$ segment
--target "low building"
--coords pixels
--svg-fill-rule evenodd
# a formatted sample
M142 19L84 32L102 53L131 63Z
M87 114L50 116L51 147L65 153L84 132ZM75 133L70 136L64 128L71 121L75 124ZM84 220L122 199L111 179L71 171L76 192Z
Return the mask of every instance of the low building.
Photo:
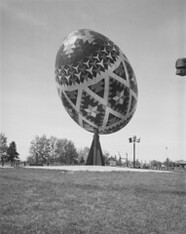
M111 156L112 157L108 158L108 164L111 166L116 166L117 161L116 158Z
M186 161L182 160L178 160L180 161L176 161L176 166L182 168L186 169Z

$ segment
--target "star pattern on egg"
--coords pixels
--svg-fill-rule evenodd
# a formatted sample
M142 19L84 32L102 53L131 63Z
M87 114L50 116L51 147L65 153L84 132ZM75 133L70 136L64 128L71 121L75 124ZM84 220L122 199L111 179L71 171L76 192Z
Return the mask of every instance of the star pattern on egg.
M117 131L124 127L131 119L136 109L137 104L138 92L136 78L133 70L127 58L118 47L113 42L103 35L93 31L84 29L69 34L64 40L57 54L56 61L55 77L59 94L65 108L74 121L88 131L93 132L97 128L100 134L109 134Z

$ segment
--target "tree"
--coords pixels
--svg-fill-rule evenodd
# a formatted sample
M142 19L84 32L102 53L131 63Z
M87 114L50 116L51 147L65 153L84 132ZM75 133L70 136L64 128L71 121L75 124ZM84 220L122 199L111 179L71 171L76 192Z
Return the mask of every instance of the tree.
M75 147L73 142L66 139L59 139L55 137L51 136L53 137L48 138L44 135L41 137L37 136L31 141L31 145L29 150L30 154L31 155L27 158L27 162L29 160L32 164L34 159L34 163L54 163L69 164L73 164L77 162L78 155Z
M35 157L32 156L28 156L27 159L27 163L30 164L35 164Z
M78 162L78 154L74 144L70 139L69 141L68 139L67 144L65 148L66 164L77 164Z
M111 157L109 153L110 152L104 151L103 155L104 159L105 165L109 165L109 160Z
M35 163L45 163L49 161L50 155L50 143L49 139L47 139L46 135L42 135L41 137L37 136L31 141L31 145L29 150L30 154L30 158L31 156L35 161Z
M7 153L7 147L8 149L7 144L7 137L4 135L6 134L0 133L0 157L6 157Z
M57 149L56 150L57 155L58 159L61 164L76 164L78 160L78 154L75 147L74 143L72 141L65 139L58 139L58 140L56 144Z
M160 168L162 164L160 161L152 160L151 163L150 163L152 168Z
M175 163L168 158L167 157L164 163L163 163L167 168L167 169L175 167Z
M16 143L13 141L12 141L9 146L7 150L8 158L9 161L11 161L11 166L12 164L15 160L17 158L18 160L19 153L17 152Z
M119 161L118 159L116 163L119 167L120 166L122 165L122 161L121 156L119 156Z
M87 160L88 155L90 150L88 147L86 147L78 149L78 162L81 164L85 164Z
M53 136L51 136L49 140L49 146L50 150L49 155L49 162L52 163L58 162L57 148L57 144L58 138L57 138Z

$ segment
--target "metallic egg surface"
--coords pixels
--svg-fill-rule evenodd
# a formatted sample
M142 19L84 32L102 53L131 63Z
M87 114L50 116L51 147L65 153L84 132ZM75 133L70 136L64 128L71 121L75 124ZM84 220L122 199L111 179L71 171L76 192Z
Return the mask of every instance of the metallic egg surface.
M109 39L103 35L94 31L86 29L82 29L71 33L63 40L62 44L57 53L55 67L55 77L58 93L67 112L75 122L88 131L93 132L97 129L100 134L108 134L116 132L125 126L131 119L136 109L138 96L138 92L136 78L133 70L127 58L119 48Z

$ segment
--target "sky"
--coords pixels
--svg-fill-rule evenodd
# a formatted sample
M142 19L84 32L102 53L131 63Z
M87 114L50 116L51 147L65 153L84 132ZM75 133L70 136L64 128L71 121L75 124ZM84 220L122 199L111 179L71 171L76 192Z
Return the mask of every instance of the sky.
M174 161L186 158L186 77L181 77L176 75L175 63L178 58L186 57L186 1L180 0L66 0L0 0L0 131L6 135L8 143L15 141L21 159L25 160L29 153L30 143L36 135L41 136L45 133L47 137L54 136L72 140L77 148L90 147L94 135L82 128L73 121L65 110L57 93L54 70L57 52L65 36L73 31L84 28L93 30L106 36L116 44L124 52L133 68L136 76L139 92L137 109L132 119L126 126L116 133L99 136L103 152L107 152L111 155L119 157L119 153L124 159L128 154L128 159L132 160L132 146L129 142L129 137L136 136L142 140L136 146L136 157L143 162L153 160L165 161L167 157Z

